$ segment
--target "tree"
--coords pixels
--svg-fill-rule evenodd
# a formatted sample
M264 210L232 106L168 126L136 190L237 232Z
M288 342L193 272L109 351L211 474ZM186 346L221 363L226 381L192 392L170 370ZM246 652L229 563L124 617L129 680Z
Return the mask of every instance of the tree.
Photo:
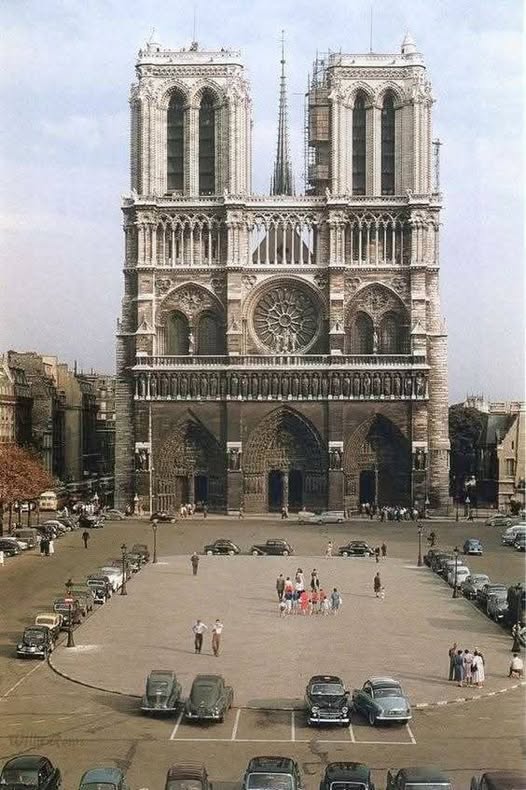
M452 494L458 497L463 489L464 483L467 477L477 474L477 458L480 441L484 427L485 416L476 409L465 407L460 403L449 407L449 434L451 446L450 465L450 475Z
M0 444L0 534L3 534L3 514L6 507L11 508L15 502L28 502L37 499L43 491L50 488L54 485L53 477L46 471L38 457L31 452L12 443Z

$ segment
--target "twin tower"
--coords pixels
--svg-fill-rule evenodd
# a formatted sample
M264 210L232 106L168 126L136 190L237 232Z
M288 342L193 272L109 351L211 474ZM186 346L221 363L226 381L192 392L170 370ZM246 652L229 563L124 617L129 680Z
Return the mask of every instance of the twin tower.
M284 57L282 63L278 140L269 196L254 195L251 188L251 99L240 54L230 50L170 50L153 43L139 53L131 96L131 192L123 201L125 245L124 294L117 336L116 505L132 504L136 511L174 510L182 503L206 503L210 511L257 512L357 508L360 502L442 507L448 500L448 431L447 340L441 316L438 282L440 209L438 143L432 141L431 114L433 99L423 59L407 35L398 54L332 54L315 62L306 100L305 194L294 195L288 148Z

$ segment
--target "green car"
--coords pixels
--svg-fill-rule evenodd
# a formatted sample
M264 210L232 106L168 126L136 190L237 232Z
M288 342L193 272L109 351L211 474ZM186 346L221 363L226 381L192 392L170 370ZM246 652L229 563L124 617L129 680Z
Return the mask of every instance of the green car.
M100 767L87 770L83 775L80 782L79 790L129 790L125 775L119 768L111 767Z

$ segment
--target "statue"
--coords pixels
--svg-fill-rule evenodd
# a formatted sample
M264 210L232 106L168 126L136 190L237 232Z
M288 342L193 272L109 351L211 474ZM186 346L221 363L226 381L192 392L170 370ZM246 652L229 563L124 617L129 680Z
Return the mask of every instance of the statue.
M369 373L365 373L365 374L363 378L363 393L365 398L370 398L371 381Z
M213 399L217 397L218 384L217 380L217 376L215 373L210 376L210 395Z
M182 374L180 380L180 394L182 398L186 398L188 393L188 385L187 376L186 374Z
M225 398L227 394L227 390L228 382L227 378L225 375L221 375L219 381L220 398Z
M303 398L307 399L309 395L310 386L309 383L309 379L308 374L304 373L302 376L301 385L301 393Z
M354 397L358 397L360 396L361 388L361 381L359 373L355 373L353 379L353 395Z
M189 339L189 354L193 356L195 349L195 340L193 332L190 329L188 341Z
M144 376L141 375L138 380L138 394L140 398L144 398L146 393L146 388Z
M321 395L323 399L327 398L329 391L329 382L327 376L323 375L321 381Z
M391 378L389 374L385 374L384 377L384 394L386 397L390 397L391 393Z
M282 376L281 387L281 391L283 398L287 398L289 393L289 378L287 374L286 374Z
M401 395L401 379L400 374L396 373L395 374L393 378L393 392L395 397L399 398Z
M351 393L351 381L350 377L347 373L344 377L343 382L343 394L345 398L349 397Z
M190 389L191 395L194 399L195 398L199 396L199 384L198 379L196 374L192 374L190 378Z
M378 341L379 341L377 329L378 328L374 327L373 332L373 354L377 354L378 352L378 345L379 345Z
M261 393L263 398L265 399L268 397L269 391L269 380L268 376L265 372L262 377L261 384Z
M314 374L312 378L312 392L313 398L318 398L319 392L319 378L318 374Z
M242 376L241 383L241 393L243 398L247 400L249 389L249 383L248 378L245 374Z
M168 379L166 375L163 375L161 379L161 394L163 397L167 397L168 395L169 390L168 385Z
M254 373L252 376L251 383L251 395L254 399L258 397L259 385L259 380L258 375Z
M425 396L425 378L422 373L419 372L416 377L416 393L419 398Z
M298 397L300 393L300 381L297 373L294 373L292 377L291 393L294 398L298 398Z
M152 398L156 398L157 396L157 379L155 375L150 377L150 397Z
M407 375L405 376L404 385L404 392L407 397L411 397L412 396L413 388L413 384L411 375Z
M231 471L238 471L240 468L240 453L239 449L235 448L230 448L228 452L228 469Z
M172 375L170 379L170 390L171 396L172 398L176 398L178 394L178 380L176 375Z
M381 393L381 380L379 375L377 371L373 377L372 388L374 397L379 397Z
M340 376L337 374L333 374L332 381L332 393L333 397L337 398L340 396L341 392L341 387Z
M208 397L208 392L209 388L208 383L208 378L206 375L202 375L201 378L201 384L200 391L201 397L206 398Z
M279 378L276 373L272 376L271 385L271 393L273 398L277 398L279 395Z
M417 470L425 470L426 466L426 454L422 448L417 448L415 455L414 468Z
M230 393L231 397L238 397L239 391L239 379L236 373L233 373L230 378Z

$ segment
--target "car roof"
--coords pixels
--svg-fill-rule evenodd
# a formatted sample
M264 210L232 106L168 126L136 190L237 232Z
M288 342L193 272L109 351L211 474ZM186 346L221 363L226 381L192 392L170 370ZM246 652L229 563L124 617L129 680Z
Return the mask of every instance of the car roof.
M343 685L343 682L340 677L336 676L328 675L315 675L310 678L309 684L314 683L339 683Z
M420 782L424 781L438 784L443 783L450 783L450 779L441 771L433 766L417 766L415 767L409 767L401 769L399 773L403 775L406 781L411 782Z
M153 669L148 673L148 678L149 678L155 675L167 675L172 677L175 676L175 672L173 670L163 669Z
M212 674L198 674L194 679L193 684L198 683L211 683L224 682L224 678L220 675Z
M98 767L89 769L82 775L81 784L94 783L102 783L106 782L119 783L124 775L120 769L113 767Z
M201 778L206 776L206 769L204 765L197 763L187 762L189 763L177 763L172 765L168 770L167 775L167 779L178 778Z
M373 687L377 687L379 688L383 687L400 686L400 682L392 678L386 677L373 677L368 679L368 681Z
M257 756L250 759L247 768L247 772L261 771L268 772L289 772L295 767L295 762L292 758L277 756Z
M370 780L370 770L367 765L359 762L352 762L341 761L328 764L325 771L325 778L328 779L335 780L339 778L348 780L351 774L353 780L356 780L366 782Z
M514 788L520 788L526 786L526 772L518 771L510 771L505 770L501 771L491 771L483 774L487 787L491 790L514 790Z
M32 768L37 768L41 762L48 759L41 755L19 755L7 761L4 765L3 770L7 768L19 768L23 769Z

